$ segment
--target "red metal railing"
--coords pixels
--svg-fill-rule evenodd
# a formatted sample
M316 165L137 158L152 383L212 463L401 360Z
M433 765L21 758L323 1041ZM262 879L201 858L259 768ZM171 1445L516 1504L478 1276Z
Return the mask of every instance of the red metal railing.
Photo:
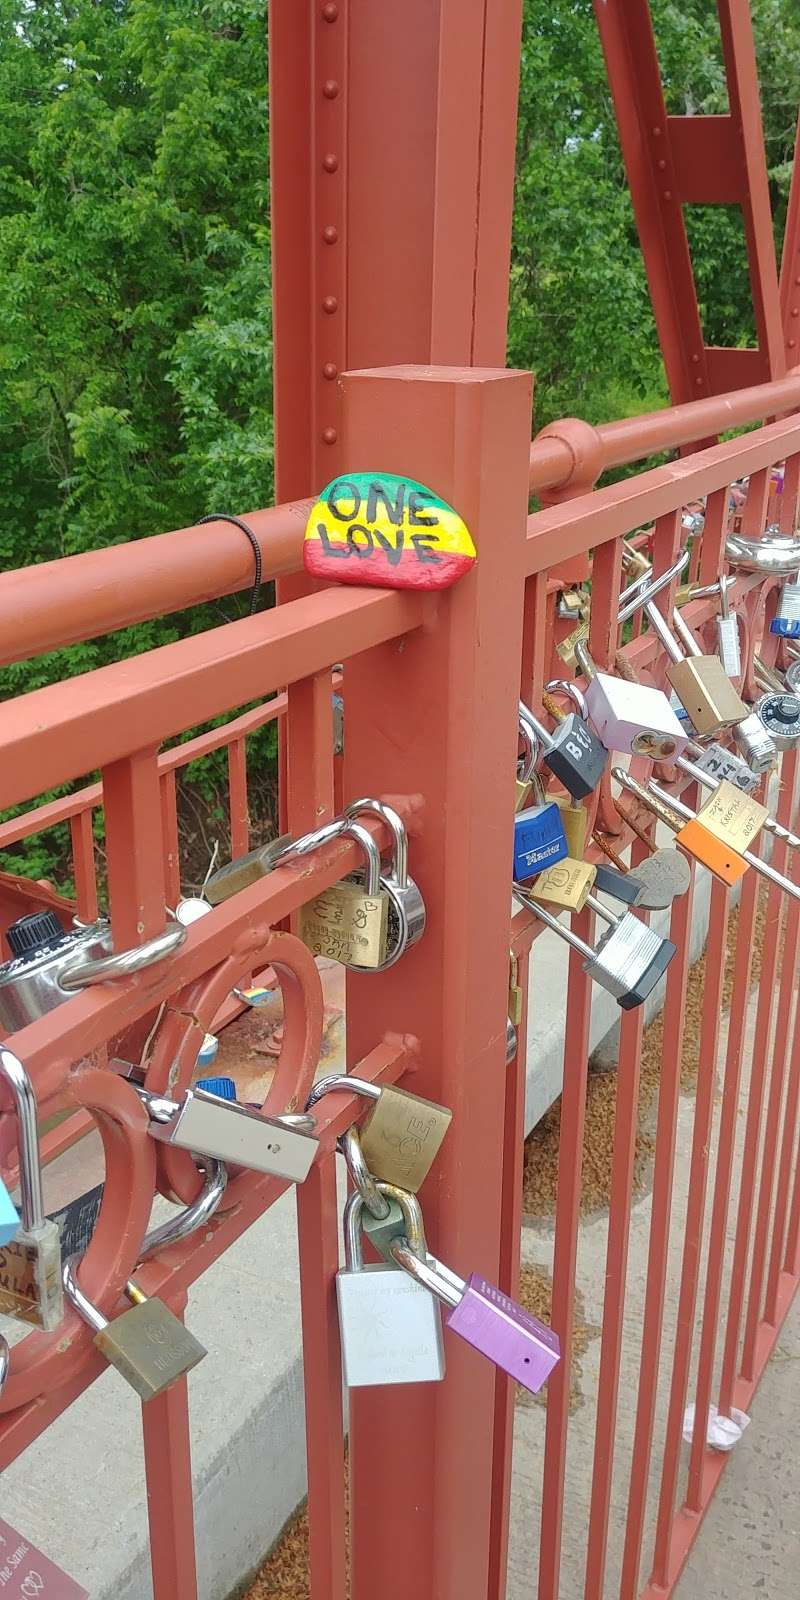
M100 768L102 783L1 826L0 845L61 820L71 824L81 905L94 905L88 817L103 800L113 936L119 949L153 936L179 886L174 804L175 770L212 748L230 747L233 848L247 844L244 738L275 715L286 721L286 818L295 835L327 819L334 807L330 669L342 661L347 723L342 792L392 795L410 827L412 870L427 900L426 936L393 970L371 977L347 975L348 1063L378 1082L407 1077L414 1089L454 1108L454 1123L422 1195L430 1244L457 1271L480 1270L513 1294L518 1280L526 1050L505 1067L508 946L519 956L524 993L531 961L535 1006L538 923L522 911L509 923L508 879L519 691L535 707L555 666L557 573L570 558L592 556L591 652L600 667L615 661L623 540L652 525L653 564L663 571L680 548L682 507L705 497L707 518L695 566L704 581L720 571L731 481L749 477L744 532L762 531L771 465L786 462L780 524L794 527L800 466L800 420L792 419L528 516L530 381L525 374L406 367L348 376L342 390L346 463L396 462L446 496L464 514L480 553L472 575L443 596L329 589L0 706L4 759L0 804L13 805ZM678 1051L689 960L692 894L675 904L670 934L679 951L669 970L637 1401L618 1580L622 1600L672 1591L724 1463L697 1436L679 1496L681 1423L695 1356L698 1415L713 1394L746 1410L800 1274L800 1195L796 1159L800 1056L792 1015L800 920L771 888L753 1047L744 1047L756 897L752 873L739 904L734 995L717 1127L715 1080L729 904L721 886L713 890L687 1192L675 1192L680 1074ZM42 1115L67 1100L97 1122L105 1144L107 1193L80 1278L97 1305L111 1315L136 1261L156 1187L191 1200L199 1180L187 1156L155 1149L130 1086L95 1064L113 1038L167 1002L146 1080L156 1090L188 1083L199 1043L243 969L272 965L285 997L285 1038L268 1109L292 1108L304 1101L319 1055L322 992L311 955L291 934L275 931L308 897L357 865L357 846L340 840L303 864L279 869L194 924L175 958L123 984L85 992L16 1035L11 1043L34 1077ZM350 1394L350 1594L501 1600L505 1583L514 1402L511 1382L464 1346L450 1348L444 1384ZM346 1581L341 1384L332 1281L339 1263L334 1140L360 1108L337 1095L322 1103L320 1156L297 1196L302 1285L313 1597L344 1600ZM103 578L80 616L91 634L179 605L248 583L248 551L216 531L201 582L179 534L36 569L35 601L23 575L0 578L0 614L17 624L7 658L77 638L62 609L91 569ZM542 1463L538 1576L539 1600L567 1600L560 1558L570 1444L570 1372L576 1297L591 988L576 956L570 956L551 1312L564 1357L550 1382ZM624 1332L633 1291L628 1272L642 1018L635 1012L622 1019L593 1467L581 1524L587 1527L585 1597L609 1593L607 1552L620 1485L613 1472ZM185 1380L143 1409L150 1504L174 1508L151 1525L155 1600L193 1600L196 1591ZM89 1332L71 1311L59 1335L32 1334L13 1350L11 1375L0 1400L0 1467L21 1452L100 1372ZM276 1179L239 1174L208 1230L149 1261L138 1278L180 1313L191 1284L287 1187ZM269 576L298 566L301 523L295 507L254 519ZM775 586L747 576L736 587L747 622L747 679ZM159 742L257 697L275 695L265 706L164 755ZM642 631L623 648L636 671L662 682L664 665L656 637ZM624 851L630 841L605 784L595 817ZM785 757L779 818L795 817L796 759ZM701 634L711 621L714 601L697 601L688 613ZM677 1331L668 1370L667 1299L678 1298ZM746 1095L744 1152L737 1154L738 1095ZM790 402L774 388L758 402L771 413ZM670 1240L682 1253L677 1283L671 1278ZM708 411L672 431L713 425ZM660 1492L653 1498L647 1480L660 1460ZM582 912L574 925L588 939L592 914ZM638 444L655 449L648 418ZM761 647L769 659L779 642L767 633Z

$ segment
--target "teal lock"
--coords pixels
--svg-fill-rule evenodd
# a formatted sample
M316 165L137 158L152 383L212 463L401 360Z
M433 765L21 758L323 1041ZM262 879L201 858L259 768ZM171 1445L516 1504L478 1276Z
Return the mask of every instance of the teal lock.
M10 1243L15 1237L20 1225L20 1218L3 1181L0 1178L0 1246L4 1246Z

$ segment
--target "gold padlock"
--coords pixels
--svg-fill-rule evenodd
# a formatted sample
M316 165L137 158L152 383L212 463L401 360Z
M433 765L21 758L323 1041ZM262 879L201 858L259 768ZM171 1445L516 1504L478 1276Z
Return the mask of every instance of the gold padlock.
M597 871L596 867L581 860L565 858L537 876L530 890L533 899L574 911L581 911L593 887Z
M560 812L570 858L581 861L585 853L588 821L587 812L584 806L578 802L572 802L568 796L554 796L555 800Z
M512 951L509 958L508 1016L510 1021L517 1027L522 1023L523 999L522 988L519 982L519 963L518 958Z
M284 835L233 860L210 875L207 879L202 892L204 897L211 905L216 906L267 874L290 842L290 835Z
M298 935L315 955L338 961L347 967L373 969L378 968L387 956L389 897L381 887L381 859L379 850L371 834L359 823L352 821L338 832L340 836L355 838L362 845L367 861L366 884L348 878L326 890L300 908L298 923Z
M698 821L725 844L740 854L749 848L769 816L768 809L753 799L752 794L741 790L725 779L721 779L717 787L709 796L698 812Z
M452 1112L447 1108L394 1086L382 1085L380 1094L359 1131L361 1148L369 1170L382 1181L395 1184L415 1194L428 1175L452 1119Z

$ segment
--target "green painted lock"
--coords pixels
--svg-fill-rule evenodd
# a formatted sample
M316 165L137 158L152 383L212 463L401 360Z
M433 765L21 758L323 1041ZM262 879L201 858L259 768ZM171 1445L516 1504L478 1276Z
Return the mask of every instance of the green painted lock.
M382 1219L375 1218L364 1204L361 1215L362 1231L380 1256L391 1264L395 1264L391 1255L391 1246L398 1238L406 1238L414 1254L424 1261L427 1253L422 1212L417 1196L390 1183L379 1181L376 1186L389 1202L389 1215Z

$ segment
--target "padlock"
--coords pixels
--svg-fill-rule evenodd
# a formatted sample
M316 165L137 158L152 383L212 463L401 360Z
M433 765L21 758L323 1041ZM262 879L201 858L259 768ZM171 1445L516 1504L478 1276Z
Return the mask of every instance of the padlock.
M780 751L795 748L800 742L800 696L793 693L767 692L754 703L753 711Z
M735 585L735 579L723 573L715 584L701 587L691 585L690 598L696 599L718 594L720 598L720 611L716 619L719 657L725 672L731 680L740 680L742 668L738 614L731 611L729 592L730 588Z
M778 636L795 639L800 637L800 582L796 581L783 585L776 614L770 624L770 631Z
M2 1178L0 1178L0 1248L13 1240L19 1228L21 1220Z
M583 800L593 793L601 780L608 758L608 752L579 713L571 712L551 734L520 700L519 713L521 721L527 722L540 741L545 765L574 799ZM555 680L547 686L548 692L568 693L575 698L580 708L585 705L578 689L564 680Z
M359 1129L362 1152L370 1170L380 1180L398 1185L416 1194L430 1171L452 1119L452 1113L448 1108L391 1085L383 1085L379 1096Z
M243 1166L299 1183L305 1181L318 1149L318 1140L303 1130L303 1125L280 1116L268 1116L237 1103L224 1100L195 1086L184 1090L178 1101L152 1093L134 1084L137 1093L145 1105L150 1119L148 1133L158 1141L202 1155L211 1156L227 1164Z
M598 869L588 863L567 857L561 862L549 868L539 875L531 892L534 898L547 904L553 904L572 911L581 911L594 885Z
M677 948L670 942L662 938L631 913L627 912L617 919L594 895L588 895L586 903L611 927L595 948L588 945L534 899L529 891L515 883L512 890L537 917L585 957L583 971L613 996L622 1009L632 1009L643 1002L663 975Z
M344 1212L345 1267L337 1273L336 1284L344 1378L348 1387L440 1381L446 1372L439 1304L399 1266L384 1262L364 1266L361 1238L362 1197L355 1191L347 1200ZM411 1260L418 1259L409 1248Z
M585 694L587 712L605 747L610 751L643 754L654 760L669 760L686 745L688 735L671 706L667 697L661 690L615 677L608 673L598 672L584 642L579 641L575 651L577 663L587 682Z
M391 1263L391 1246L399 1237L408 1243L413 1253L425 1260L427 1248L422 1210L417 1196L397 1185L380 1183L381 1194L389 1201L390 1210L388 1218L380 1219L372 1216L365 1202L361 1212L361 1231L379 1255Z
M738 534L730 535L726 538L725 555L730 565L746 572L758 573L766 577L793 576L800 572L800 539L782 535L778 523L769 523L765 529L763 536L756 538L746 538Z
M790 848L800 848L800 837L779 823L764 807L765 814L762 825L764 829ZM705 787L715 789L719 786L720 779L714 777L702 767L700 763L682 757L677 764ZM749 794L751 789L744 790L744 785L734 783L733 786Z
M657 850L637 864L636 875L640 885L640 889L636 904L641 909L669 909L675 899L683 896L689 889L691 882L691 870L685 856L676 848L663 848Z
M93 1343L108 1362L117 1369L144 1402L162 1394L171 1384L194 1368L208 1353L161 1300L145 1296L131 1280L125 1285L125 1294L134 1302L131 1308L110 1321L88 1299L80 1287L75 1274L77 1258L69 1258L63 1266L63 1284L68 1300L95 1332Z
M775 769L778 758L778 747L776 741L754 711L741 722L733 727L734 740L742 755L752 771L758 774Z
M123 980L166 959L185 943L187 930L175 921L142 945L114 952L108 920L104 916L87 925L74 918L72 928L66 931L53 911L43 910L22 916L4 930L12 958L0 965L0 1032L6 1035L15 1033L71 999L75 993L92 986Z
M567 857L568 847L560 809L554 801L544 801L519 813L514 820L513 877L524 881Z
M679 762L690 759L692 766L696 769L695 777L702 773L703 778L725 778L746 793L754 791L759 786L760 778L758 772L754 771L745 760L715 741L707 746L689 745L685 757L679 758ZM766 730L761 729L767 739Z
M509 957L508 1013L508 1019L515 1028L521 1023L523 1011L523 994L519 979L519 958L511 951Z
M58 1224L45 1216L38 1138L37 1107L32 1082L18 1058L4 1046L0 1044L0 1078L10 1085L14 1097L18 1129L21 1221L12 1240L0 1248L0 1314L13 1317L49 1332L57 1327L63 1316L60 1238Z
M566 796L555 796L555 802L559 809L567 843L569 856L578 860L582 859L585 853L588 828L588 815L585 807Z
M384 971L395 964L407 950L416 944L424 933L426 922L425 904L419 887L408 874L408 839L405 826L399 813L387 803L366 796L349 804L343 814L346 819L355 819L364 814L377 817L384 822L392 835L393 845L391 862L388 868L381 868L380 887L382 894L388 898L388 916L386 952L380 964L371 970Z
M795 659L787 669L785 677L788 690L793 693L800 693L800 659Z
M340 827L340 835L357 839L366 857L366 878L347 878L331 886L299 909L298 935L316 956L334 960L351 969L379 971L386 963L389 932L389 899L381 884L381 862L379 849L371 833L354 820Z
M665 793L652 781L647 787L642 786L623 769L615 768L611 774L626 791L633 794L643 802L651 812L675 831L677 842L692 856L728 886L733 886L743 876L748 864L731 847L726 845L700 822L697 815L675 797Z
M402 1242L392 1246L392 1258L412 1280L450 1308L446 1326L532 1393L539 1391L560 1359L560 1342L556 1333L476 1272L465 1281L432 1257L423 1262Z
M682 556L664 575L639 587L635 596L621 606L617 619L621 623L642 607L654 631L670 658L666 676L678 695L698 733L712 735L743 720L748 715L747 708L725 672L719 657L704 655L679 611L673 609L673 622L686 648L681 646L655 603L654 595L686 565Z
M147 1233L142 1243L137 1260L138 1266L168 1246L186 1238L205 1225L215 1213L227 1188L228 1176L225 1164L206 1156L203 1160L204 1172L203 1185L196 1199Z
M596 869L594 888L595 892L608 894L622 903L633 906L639 904L639 899L643 886L640 878L630 871L622 872L605 864L599 864ZM537 883L537 895L539 887Z
M281 836L235 859L210 875L204 887L204 895L211 907L216 906L266 876L291 842L291 835Z
M696 819L720 840L741 855L754 841L769 815L767 808L757 802L754 798L722 779L701 806Z
M519 740L523 743L524 749L522 757L518 758L515 797L515 813L519 813L526 805L530 796L535 776L535 772L540 752L539 741L532 728L529 721L520 714L518 720Z

